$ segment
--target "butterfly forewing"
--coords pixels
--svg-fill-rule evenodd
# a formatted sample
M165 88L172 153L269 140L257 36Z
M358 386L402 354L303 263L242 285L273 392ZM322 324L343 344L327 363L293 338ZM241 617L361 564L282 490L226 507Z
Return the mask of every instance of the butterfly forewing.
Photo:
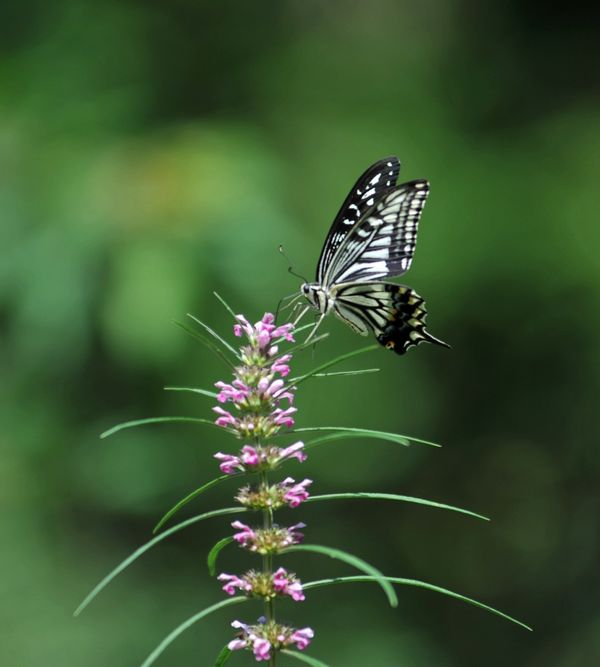
M416 243L418 222L430 188L426 180L416 180L401 185L384 194L365 214L346 235L330 262L323 278L322 284L329 287L344 282L371 280L401 275L407 271L412 260Z
M354 226L369 209L391 188L395 186L400 169L399 160L395 157L390 157L379 161L366 170L351 190L335 218L326 238L317 266L316 281L321 284L328 267L335 255L337 250Z
M335 287L335 302L334 307L336 314L356 332L367 336L369 329L373 331L378 341L383 345L399 354L403 354L411 347L425 341L442 345L447 347L447 344L430 335L425 328L426 313L424 300L410 288L392 283L377 282L343 284Z

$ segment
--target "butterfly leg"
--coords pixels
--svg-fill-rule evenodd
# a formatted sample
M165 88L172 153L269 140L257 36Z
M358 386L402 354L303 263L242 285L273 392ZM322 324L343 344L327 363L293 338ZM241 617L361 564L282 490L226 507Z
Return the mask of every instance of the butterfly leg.
M313 328L310 333L307 337L304 342L304 344L308 343L314 336L325 316L325 314L321 314L321 315Z
M275 317L275 321L277 321L280 313L294 306L294 310L292 312L292 318L296 308L298 299L302 297L302 294L296 294L287 296L281 298L279 302L276 310ZM289 299L288 303L284 306L282 306L282 303Z
M310 310L311 306L305 306L301 311L299 315L293 321L294 326L295 328L298 324L298 323L306 313Z

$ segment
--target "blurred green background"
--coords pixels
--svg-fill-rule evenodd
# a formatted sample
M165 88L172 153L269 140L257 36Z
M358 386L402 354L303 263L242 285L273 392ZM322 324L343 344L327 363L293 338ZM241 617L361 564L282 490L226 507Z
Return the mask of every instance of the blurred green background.
M495 605L536 627L533 635L474 608L425 591L403 588L399 610L390 610L376 586L319 589L302 605L280 605L284 618L316 627L312 653L335 667L587 666L600 661L598 441L600 286L598 207L600 117L592 84L599 65L592 49L597 14L530 2L477 3L471 0L372 3L301 0L262 2L40 0L0 5L0 322L2 375L0 489L2 508L0 663L8 667L137 666L166 633L187 616L224 597L205 569L205 552L230 530L220 519L184 531L135 563L76 621L71 611L102 576L147 538L156 518L184 494L217 474L212 452L235 444L212 429L182 425L131 430L100 442L97 434L120 420L166 414L210 415L211 401L200 396L162 391L164 384L209 387L228 370L172 323L190 311L225 333L232 322L212 296L213 289L254 320L299 286L276 251L282 242L300 273L312 274L328 226L355 178L376 159L396 153L404 163L400 179L429 178L432 185L413 266L405 280L428 300L430 331L453 345L452 352L423 345L403 358L378 350L346 367L380 366L379 375L314 380L298 393L298 425L336 424L393 430L444 443L442 450L352 440L317 449L302 469L290 465L289 474L315 478L314 492L373 490L410 494L465 506L493 517L491 524L435 510L407 505L351 502L308 505L282 518L307 521L307 540L348 549L390 574L427 580ZM192 629L164 655L159 665L209 665L231 634L228 623L237 616L250 620L260 612L251 606L212 616ZM365 343L331 317L327 342L295 359L299 371ZM306 580L348 571L331 560L291 555L286 560ZM231 504L235 482L204 495L186 514ZM222 569L239 573L250 561L233 547L222 556ZM253 664L249 655L235 655L232 664Z

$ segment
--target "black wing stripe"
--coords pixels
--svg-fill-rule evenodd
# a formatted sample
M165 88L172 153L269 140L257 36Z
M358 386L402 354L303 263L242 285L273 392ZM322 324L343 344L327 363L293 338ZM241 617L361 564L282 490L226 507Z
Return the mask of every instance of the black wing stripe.
M362 174L350 192L336 216L328 233L317 265L316 282L321 283L329 265L343 241L364 213L389 190L395 186L400 169L400 163L397 157L390 157L381 160L374 164Z
M408 270L415 250L419 219L430 188L426 181L419 180L403 184L390 192L384 194L347 235L335 254L324 277L323 284L327 287L338 283L365 280L376 280L384 277L401 275Z

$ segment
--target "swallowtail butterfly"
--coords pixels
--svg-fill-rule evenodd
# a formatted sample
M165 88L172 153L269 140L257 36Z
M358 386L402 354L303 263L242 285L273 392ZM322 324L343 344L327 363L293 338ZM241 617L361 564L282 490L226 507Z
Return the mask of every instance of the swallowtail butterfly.
M415 249L418 223L430 187L426 180L416 180L396 185L401 163L395 156L375 162L359 179L345 200L328 233L318 262L315 282L302 284L301 292L321 315L318 325L326 315L332 311L358 334L366 336L370 329L382 345L400 354L424 341L449 347L447 344L428 333L425 328L426 311L423 299L409 287L380 280L402 275L409 269Z

